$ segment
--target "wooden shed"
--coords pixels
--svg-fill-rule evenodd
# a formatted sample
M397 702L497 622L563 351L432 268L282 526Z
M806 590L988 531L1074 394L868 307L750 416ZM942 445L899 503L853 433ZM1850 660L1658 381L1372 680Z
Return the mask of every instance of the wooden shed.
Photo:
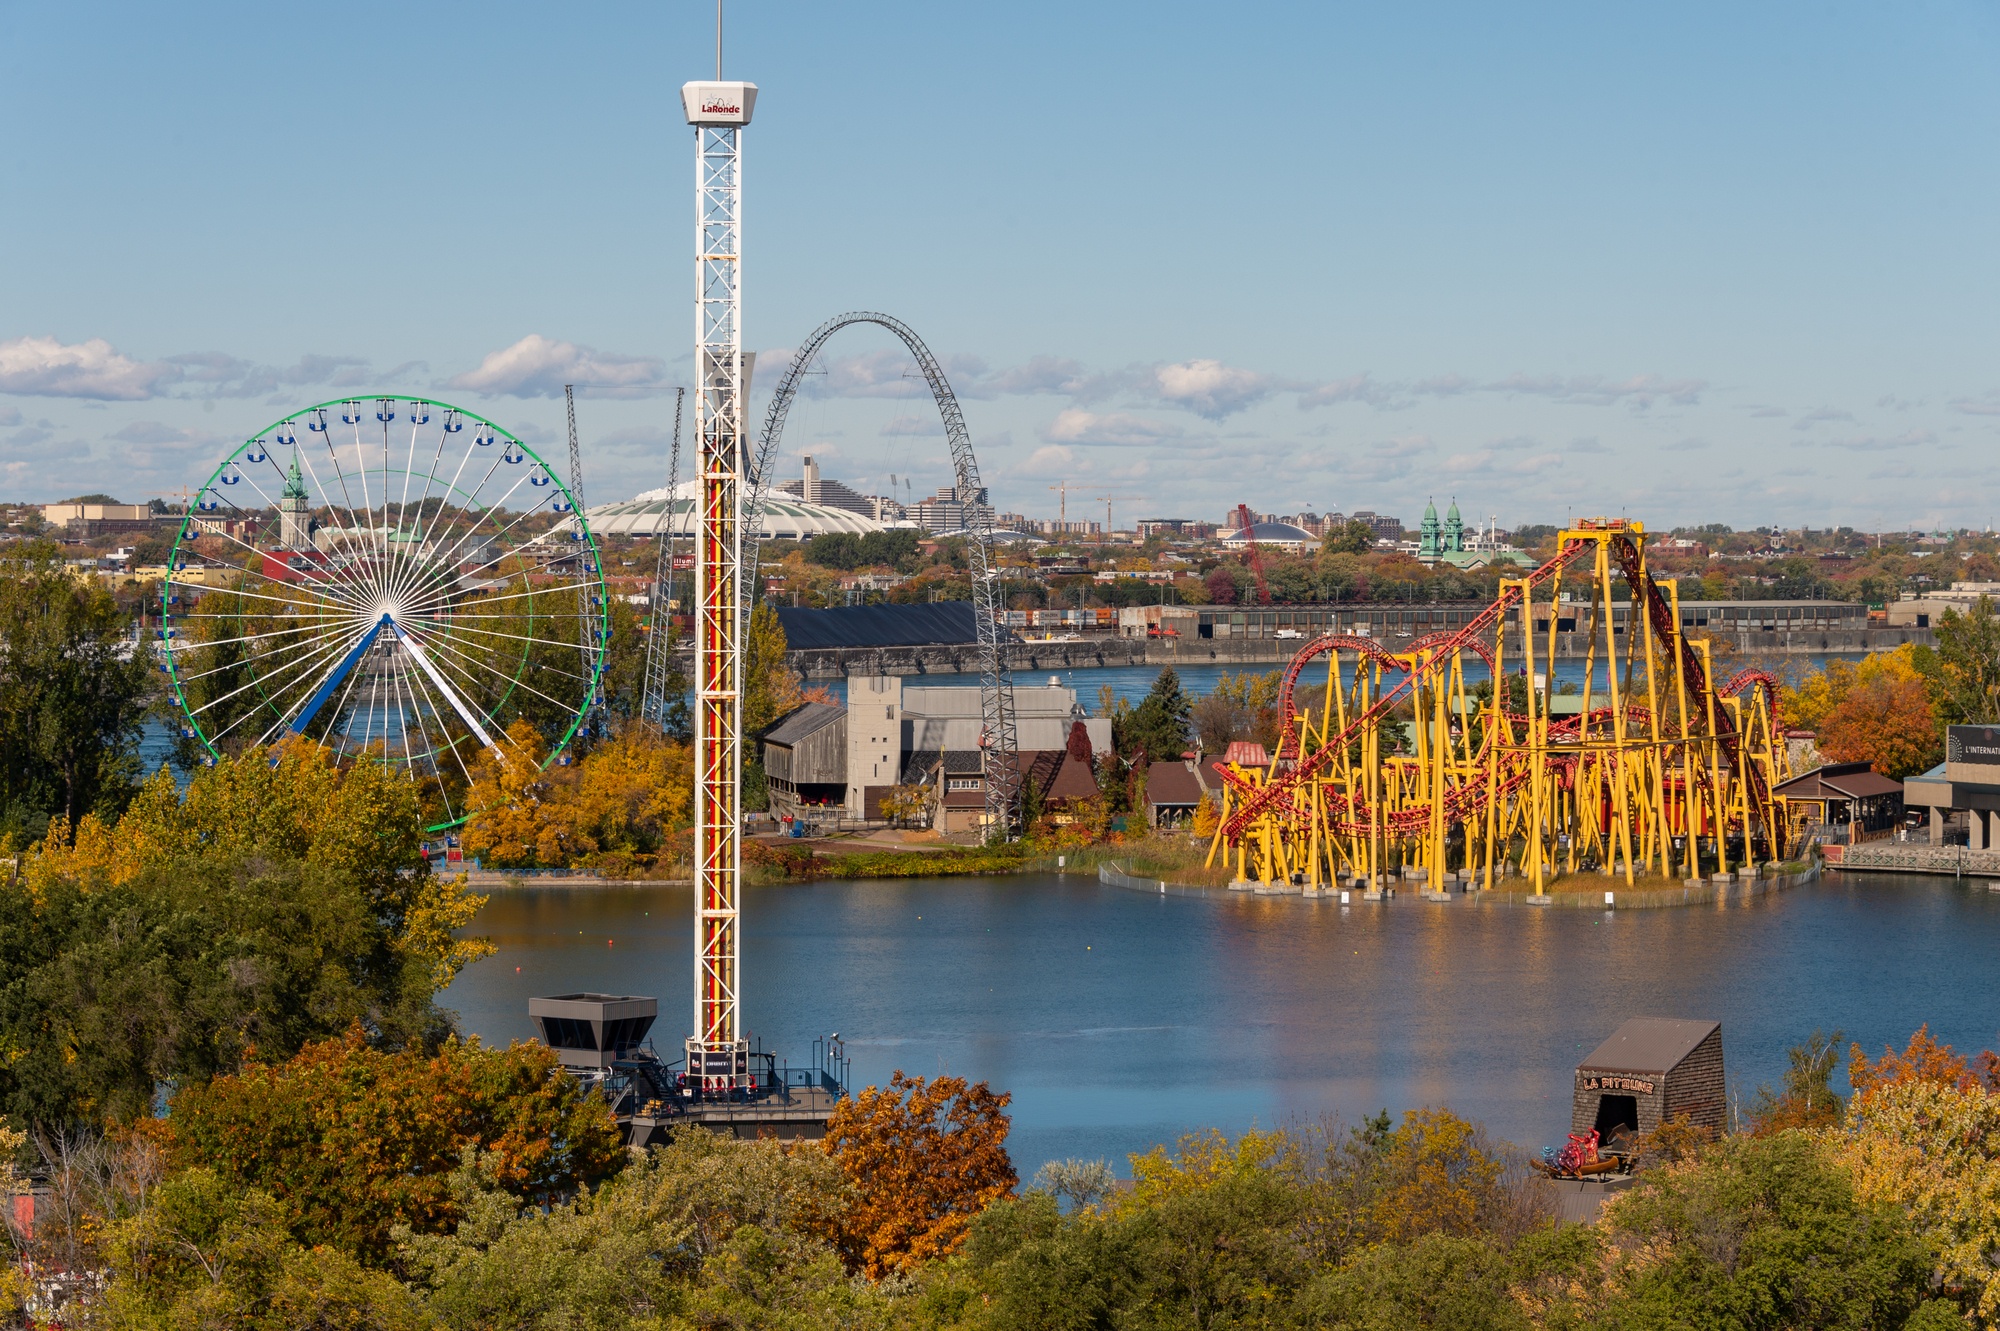
M1581 1134L1594 1128L1606 1140L1619 1128L1637 1134L1650 1133L1667 1121L1685 1114L1693 1124L1720 1133L1724 1128L1725 1090L1722 1036L1718 1021L1636 1017L1629 1020L1576 1067L1572 1131Z
M846 709L840 706L813 702L801 705L764 733L761 747L772 811L779 816L797 813L801 807L844 804L846 794L848 752Z

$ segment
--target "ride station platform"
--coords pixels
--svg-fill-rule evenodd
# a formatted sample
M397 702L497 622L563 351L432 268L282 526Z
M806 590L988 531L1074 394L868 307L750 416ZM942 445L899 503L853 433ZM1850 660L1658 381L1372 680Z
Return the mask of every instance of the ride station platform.
M776 1055L754 1046L749 1052L749 1085L723 1092L703 1091L690 1084L682 1062L660 1060L647 1036L657 1016L657 999L586 992L530 999L530 1015L545 1043L555 1050L565 1069L604 1095L629 1146L644 1147L665 1143L678 1128L691 1126L747 1139L807 1140L821 1138L837 1103L846 1095L851 1066L837 1034L814 1039L811 1063L799 1068L778 1061Z

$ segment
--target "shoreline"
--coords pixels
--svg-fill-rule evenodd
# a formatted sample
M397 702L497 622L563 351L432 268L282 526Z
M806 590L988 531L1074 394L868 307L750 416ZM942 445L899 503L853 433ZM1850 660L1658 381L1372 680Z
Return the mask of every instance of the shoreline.
M1410 891L1407 899L1424 904L1608 910L1666 909L1738 903L1803 886L1818 879L1822 867L1817 861L1789 872L1721 883L1711 881L1692 886L1624 889L1598 887L1588 891L1551 891L1538 900L1530 892L1499 891L1432 894L1420 889ZM1354 889L1326 889L1312 896L1299 888L1275 889L1269 885L1248 891L1228 886L1212 887L1130 875L1112 861L1098 865L1098 880L1107 885L1159 895L1254 896L1346 905L1389 905L1398 897L1364 903ZM1342 903L1341 891L1347 891L1351 899Z

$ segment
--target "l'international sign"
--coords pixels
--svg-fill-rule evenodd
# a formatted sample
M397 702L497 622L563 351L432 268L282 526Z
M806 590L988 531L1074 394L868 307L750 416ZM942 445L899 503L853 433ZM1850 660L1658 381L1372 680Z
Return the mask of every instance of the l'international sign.
M1975 725L1951 725L1947 729L1946 776L1949 781L1989 785L2000 784L2000 727Z

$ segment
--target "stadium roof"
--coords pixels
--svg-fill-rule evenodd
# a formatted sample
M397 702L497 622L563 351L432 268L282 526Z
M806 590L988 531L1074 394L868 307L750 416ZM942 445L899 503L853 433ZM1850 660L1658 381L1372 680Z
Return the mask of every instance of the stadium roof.
M883 530L883 525L861 514L811 503L787 494L767 492L760 511L762 539L806 540L829 531L862 534ZM590 528L601 535L656 535L665 524L671 492L665 487L638 495L634 499L593 507L587 512ZM684 481L671 495L672 518L676 532L685 534L691 530L694 513L694 486Z
M826 610L778 607L777 612L791 649L916 646L968 644L977 642L974 608L971 602L941 602L924 604L892 604L835 608Z

